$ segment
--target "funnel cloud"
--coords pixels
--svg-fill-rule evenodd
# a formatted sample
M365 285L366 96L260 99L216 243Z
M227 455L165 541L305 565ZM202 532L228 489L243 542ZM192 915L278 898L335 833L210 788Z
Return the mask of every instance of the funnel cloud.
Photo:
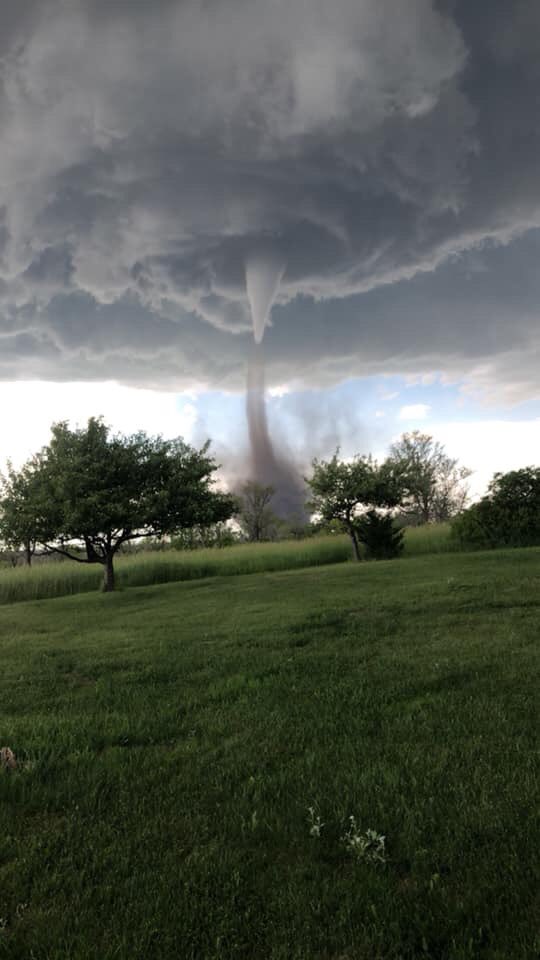
M248 366L246 400L246 408L251 456L251 477L262 485L271 485L275 488L274 503L282 516L304 518L305 512L300 482L293 465L276 456L268 427L265 394L265 379L263 350L261 345L265 329L270 320L271 308L277 292L284 268L275 255L259 255L249 257L246 264L246 288L252 316L254 340L257 347L252 351Z
M263 338L265 329L270 320L271 309L277 293L285 269L284 265L276 256L268 255L255 255L248 258L246 264L246 289L251 311L255 343L260 344Z

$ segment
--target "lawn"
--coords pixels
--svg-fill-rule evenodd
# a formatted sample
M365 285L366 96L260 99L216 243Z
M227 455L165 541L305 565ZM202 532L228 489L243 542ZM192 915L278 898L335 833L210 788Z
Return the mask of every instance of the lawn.
M349 564L131 588L112 595L88 594L0 607L0 744L14 748L19 769L0 772L0 957L20 960L238 960L465 960L528 960L538 956L540 941L534 919L538 839L536 757L540 575L540 549L480 553L425 555L402 562ZM344 841L353 815L361 835L370 829L385 837L381 863L353 851Z

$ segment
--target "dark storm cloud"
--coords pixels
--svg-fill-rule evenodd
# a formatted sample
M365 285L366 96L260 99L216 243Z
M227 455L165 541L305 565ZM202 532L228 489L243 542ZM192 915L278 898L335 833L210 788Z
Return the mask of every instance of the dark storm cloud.
M271 380L292 376L318 384L365 372L434 369L473 374L487 386L494 377L513 397L533 393L539 344L536 226L540 225L539 123L540 37L538 6L531 0L478 0L331 0L162 0L152 3L44 0L0 13L0 211L0 376L115 377L130 382L179 387L197 382L238 387L251 325L245 287L246 262L252 255L277 259L285 266L266 348Z

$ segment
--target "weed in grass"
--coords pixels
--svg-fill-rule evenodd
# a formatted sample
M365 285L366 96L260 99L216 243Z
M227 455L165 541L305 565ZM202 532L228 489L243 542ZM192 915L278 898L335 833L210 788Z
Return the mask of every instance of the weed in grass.
M2 747L0 750L0 768L3 768L7 770L11 770L16 769L18 765L17 760L14 753L11 748L7 747Z
M342 844L355 860L377 865L385 864L388 859L386 849L386 837L370 828L362 833L354 816L350 814L346 832L341 838Z
M308 809L308 817L309 835L313 838L320 839L322 830L325 825L322 821L316 807L310 806Z

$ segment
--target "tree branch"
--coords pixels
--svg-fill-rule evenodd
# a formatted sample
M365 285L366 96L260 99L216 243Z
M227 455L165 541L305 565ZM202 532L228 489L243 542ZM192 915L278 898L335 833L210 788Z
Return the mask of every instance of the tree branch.
M53 553L57 553L68 558L80 563L86 564L95 563L103 563L104 561L96 554L94 559L82 558L71 553L63 548L55 547L49 544L40 541L40 545L44 548L44 555L49 555Z

